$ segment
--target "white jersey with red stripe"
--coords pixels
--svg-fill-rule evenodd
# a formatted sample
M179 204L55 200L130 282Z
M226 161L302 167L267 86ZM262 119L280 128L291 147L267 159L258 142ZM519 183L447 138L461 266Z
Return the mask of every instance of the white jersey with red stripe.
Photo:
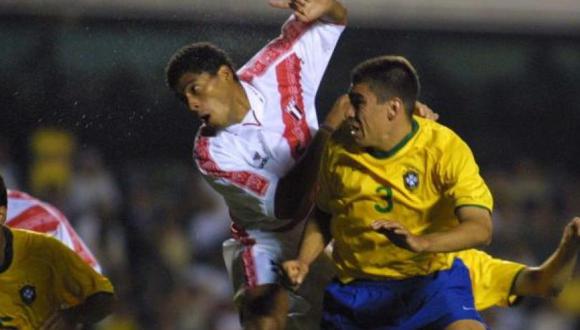
M324 73L344 26L324 22L304 23L291 16L282 28L282 35L271 42L237 72L250 103L251 109L240 123L228 127L211 136L206 135L203 126L198 132L194 145L194 157L198 167L205 178L225 199L233 219L239 225L248 230L255 229L271 230L287 225L291 220L276 219L274 212L274 197L279 179L285 175L305 150L318 128L315 104L315 97Z
M65 216L58 209L51 205L22 192L13 190L8 190L8 200L6 225L13 228L25 229L50 235L63 243L78 254L82 259L94 269L100 273L101 267L91 252L76 232Z

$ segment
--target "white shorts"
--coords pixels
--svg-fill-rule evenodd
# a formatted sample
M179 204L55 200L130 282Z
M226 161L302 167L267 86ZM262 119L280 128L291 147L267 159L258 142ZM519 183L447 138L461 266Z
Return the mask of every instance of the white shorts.
M234 291L234 301L238 303L245 290L259 285L280 283L280 276L273 263L279 264L283 261L296 258L304 227L305 222L301 221L290 230L282 232L275 232L259 230L244 230L239 227L234 232L234 237L223 242L223 254L225 263ZM296 294L290 292L290 305L288 329L318 329L324 288L335 274L334 267L328 257L322 255L311 266L308 275Z

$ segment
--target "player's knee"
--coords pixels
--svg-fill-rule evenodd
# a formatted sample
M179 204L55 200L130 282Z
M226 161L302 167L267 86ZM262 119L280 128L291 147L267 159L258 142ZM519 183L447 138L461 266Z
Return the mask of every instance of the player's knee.
M267 316L286 315L288 308L288 300L287 293L280 285L264 285L249 289L245 292L242 304L243 304L243 314L247 316L262 317Z
M446 327L445 326L445 330L484 330L486 329L485 325L478 321L474 320L460 320L452 323Z

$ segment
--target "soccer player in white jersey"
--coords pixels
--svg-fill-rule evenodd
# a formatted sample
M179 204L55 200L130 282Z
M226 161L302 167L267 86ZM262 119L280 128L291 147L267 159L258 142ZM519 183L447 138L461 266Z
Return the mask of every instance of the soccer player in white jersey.
M224 197L233 221L232 229L234 240L225 243L224 257L236 291L243 325L246 329L284 329L289 306L288 292L279 284L279 275L271 264L284 260L295 252L303 230L304 201L315 182L319 155L324 142L345 117L341 110L331 111L319 129L315 106L315 97L325 70L347 20L346 10L337 0L294 0L290 1L269 1L275 8L292 8L293 14L282 27L282 34L266 46L236 73L226 54L218 48L208 43L197 43L183 48L175 53L169 62L166 71L168 85L203 122L194 142L194 159L200 171L214 189Z
M65 216L56 208L49 204L20 191L12 190L7 190L8 206L6 225L13 228L25 229L50 235L58 240L75 252L89 265L98 272L101 273L101 267L94 256L76 232Z

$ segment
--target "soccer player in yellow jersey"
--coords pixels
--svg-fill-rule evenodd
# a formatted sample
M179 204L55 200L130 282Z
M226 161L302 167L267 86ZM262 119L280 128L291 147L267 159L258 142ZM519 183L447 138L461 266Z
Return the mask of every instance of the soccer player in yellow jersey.
M334 240L333 258L338 268L338 279L329 285L325 292L322 328L361 329L367 328L394 329L440 328L451 329L484 329L483 321L475 309L468 270L460 259L448 257L448 253L487 244L491 241L491 225L492 196L479 173L478 167L468 146L451 130L435 122L412 117L411 111L419 93L418 77L412 65L402 57L386 56L365 61L354 69L350 94L338 102L351 103L351 134L346 138L336 138L328 144L322 160L314 221L309 221L297 260L284 263L283 267L291 280L296 269L307 266L324 248L327 229Z
M4 225L7 212L7 190L0 175L0 329L53 329L57 330L76 329L78 325L95 323L111 313L114 299L112 286L108 279L98 273L86 263L73 251L54 238L29 231L9 228Z

